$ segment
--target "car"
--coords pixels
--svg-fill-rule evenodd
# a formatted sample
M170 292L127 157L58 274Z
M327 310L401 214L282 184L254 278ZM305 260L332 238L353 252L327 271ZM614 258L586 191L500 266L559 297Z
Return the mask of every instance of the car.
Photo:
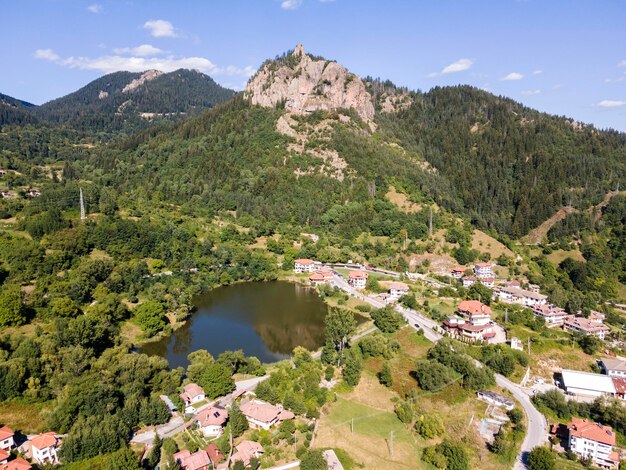
M417 323L415 323L414 326L416 329L420 329L420 325Z

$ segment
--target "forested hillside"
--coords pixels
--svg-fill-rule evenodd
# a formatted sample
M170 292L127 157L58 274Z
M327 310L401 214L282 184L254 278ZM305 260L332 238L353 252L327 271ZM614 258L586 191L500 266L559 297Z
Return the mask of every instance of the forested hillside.
M0 93L0 126L11 124L26 124L36 122L36 118L29 112L36 105L16 99L4 94Z
M143 73L117 72L103 76L75 92L44 104L34 109L34 113L41 119L54 125L61 125L85 131L122 131L129 132L147 127L156 119L179 120L212 107L231 98L234 92L219 85L210 77L196 71L181 69L174 72L164 74L156 71L150 71Z
M463 201L464 210L479 225L518 237L537 226L560 208L567 205L584 208L600 201L605 194L626 178L626 134L610 131L601 131L566 118L539 113L509 99L467 86L437 87L426 93L413 94L411 106L396 113L380 115L381 132L423 156L450 184L456 197Z

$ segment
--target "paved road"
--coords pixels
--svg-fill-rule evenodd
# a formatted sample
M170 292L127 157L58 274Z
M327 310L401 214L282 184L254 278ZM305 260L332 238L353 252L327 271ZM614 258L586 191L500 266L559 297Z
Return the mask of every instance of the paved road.
M189 421L185 422L180 413L175 412L170 420L166 424L159 425L154 428L134 435L131 442L147 445L151 444L155 437L156 431L162 438L171 437L182 431L192 423ZM210 406L217 405L224 407L230 404L235 393L242 391L246 391L253 390L257 384L269 378L269 374L264 376L235 382L235 390L231 393L213 402L205 404L196 410L197 413Z
M499 386L511 392L523 408L528 419L527 433L522 444L521 449L514 467L517 470L526 468L525 462L528 454L534 447L545 444L547 437L547 424L545 418L533 405L527 392L521 387L499 374L495 374L496 382ZM436 322L414 310L397 305L396 310L405 316L411 327L422 329L426 338L434 343L443 337L437 330L438 326ZM365 295L354 289L341 277L336 274L335 284L350 295L360 299L378 308L385 307L384 303Z

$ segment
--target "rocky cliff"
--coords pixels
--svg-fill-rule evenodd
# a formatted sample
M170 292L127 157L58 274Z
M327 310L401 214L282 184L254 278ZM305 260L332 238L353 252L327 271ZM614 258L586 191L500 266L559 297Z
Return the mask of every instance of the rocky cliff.
M291 54L265 64L249 82L246 89L246 95L252 103L267 107L274 107L283 103L286 110L295 114L305 114L320 110L332 111L340 109L353 109L365 121L369 123L373 120L375 110L372 99L362 80L337 63L308 55L302 45L297 45Z

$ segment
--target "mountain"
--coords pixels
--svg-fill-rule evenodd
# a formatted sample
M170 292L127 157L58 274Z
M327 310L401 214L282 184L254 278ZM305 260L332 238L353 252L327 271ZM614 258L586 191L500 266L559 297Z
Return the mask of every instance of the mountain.
M196 71L182 69L169 73L163 73L152 69L142 73L120 72L111 73L93 81L84 87L73 93L46 103L34 109L35 116L54 125L63 125L81 130L104 131L121 131L129 132L146 127L158 120L179 120L210 108L231 98L235 92L220 86L211 77Z
M37 122L36 118L30 112L36 105L0 93L0 126L8 124L27 124Z
M412 92L384 81L359 78L334 62L307 54L300 45L292 51L265 63L251 80L242 96L173 129L136 135L121 146L117 155L99 163L111 167L111 158L118 162L144 162L132 176L119 173L117 183L130 191L149 188L176 204L192 204L192 200L206 208L229 208L278 223L284 217L299 224L336 230L346 235L368 230L379 221L367 204L374 201L382 212L388 210L384 196L390 185L400 189L415 203L439 205L451 212L465 215L479 227L520 238L567 204L583 208L600 201L618 182L626 178L626 135L612 131L602 131L566 118L540 113L509 99L467 86L438 87L426 92ZM382 234L395 234L402 224L423 222L421 214L409 222L400 214L391 218Z

